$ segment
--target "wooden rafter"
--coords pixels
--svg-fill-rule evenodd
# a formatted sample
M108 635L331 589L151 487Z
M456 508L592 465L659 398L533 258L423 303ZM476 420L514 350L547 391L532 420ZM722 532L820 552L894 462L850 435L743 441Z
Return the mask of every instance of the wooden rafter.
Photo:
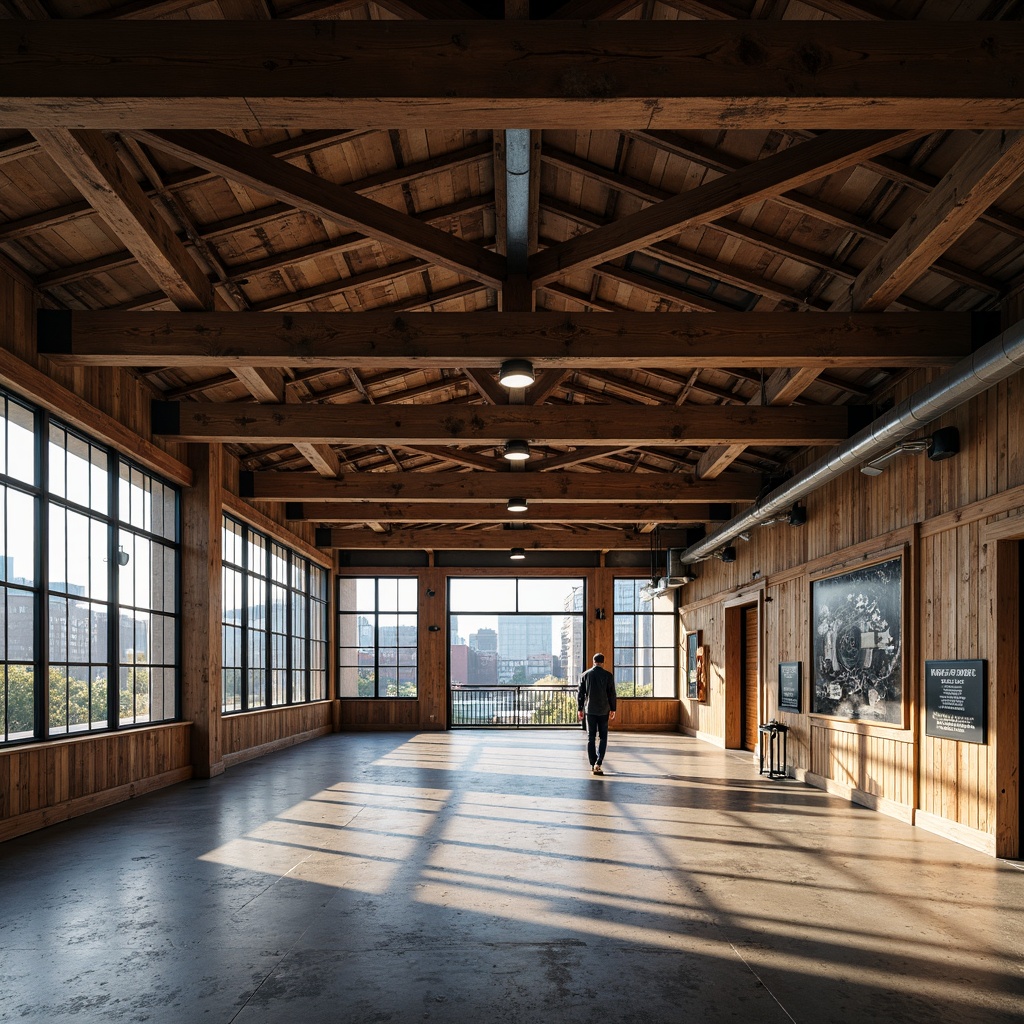
M1020 67L1024 62L1024 25L1001 23L997 48L990 45L992 27L984 22L821 22L808 44L806 26L797 22L473 22L214 22L6 22L0 32L0 124L25 128L66 126L114 128L320 126L337 122L366 127L477 127L480 123L545 128L670 128L819 127L826 122L838 128L992 128L1024 126Z
M862 272L852 286L848 304L849 308L867 311L882 311L903 291L911 286L939 256L973 226L980 213L1002 196L1011 185L1024 174L1024 132L990 133L980 139L973 138L967 151Z
M416 256L496 287L505 278L505 263L502 258L478 245L456 237L280 160L263 155L257 150L218 132L202 131L153 131L136 132L138 137L161 149L258 190L269 196L399 247Z
M685 228L709 223L732 214L756 202L818 180L841 169L855 165L870 156L893 149L922 134L918 132L831 132L787 149L643 210L539 253L531 260L530 275L535 284L540 286L581 267L588 267L659 242Z

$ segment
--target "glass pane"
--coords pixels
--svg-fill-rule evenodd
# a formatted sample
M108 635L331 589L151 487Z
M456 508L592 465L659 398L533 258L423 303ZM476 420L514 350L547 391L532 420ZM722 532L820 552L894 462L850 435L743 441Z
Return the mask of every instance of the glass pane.
M7 660L12 661L30 661L34 659L35 649L34 633L35 621L35 596L30 592L13 589L9 589L6 596L7 634Z
M109 583L109 563L108 559L109 539L109 529L107 523L93 519L88 521L90 537L89 548L89 576L87 594L99 600L108 599Z
M90 445L90 507L99 514L106 515L108 510L108 455L103 449Z
M162 537L175 542L178 538L177 533L177 505L178 497L177 493L173 488L165 487L163 497L164 504Z
M90 693L91 672L88 666L75 666L68 669L67 686L67 726L69 732L81 732L89 729L91 704Z
M9 665L7 672L7 716L8 738L13 739L23 739L33 736L35 703L34 694L34 670L31 666Z
M65 432L55 424L51 423L49 434L49 475L48 486L51 493L62 497L66 496L65 476L66 472Z
M523 612L538 612L583 611L583 579L519 579L518 584L518 611Z
M676 672L674 667L656 667L653 674L654 680L654 696L658 697L671 698L676 696Z
M615 579L613 586L613 606L615 612L628 612L636 610L635 596L636 592L635 581L629 580Z
M250 671L247 677L248 681L247 698L249 708L254 709L266 706L266 699L267 677L264 668L256 671Z
M261 576L266 576L266 541L262 535L250 530L248 531L247 550L249 572Z
M338 619L338 631L337 644L342 647L351 647L366 646L373 643L373 628L366 616L351 614L339 614Z
M676 605L676 592L673 591L654 598L650 605L651 610L656 613L674 614Z
M454 612L514 612L516 608L516 579L452 579L449 584L450 610Z
M51 666L49 681L49 704L48 719L50 734L67 732L67 670L61 667Z
M49 657L51 662L58 663L67 663L68 627L67 600L63 598L51 596L49 600Z
M414 578L402 578L398 580L398 610L408 612L417 612L417 591L418 581Z
M49 517L49 548L48 552L50 583L49 588L54 591L67 593L66 538L66 516L63 507L50 504L48 513Z
M150 528L151 532L165 538L167 528L164 518L165 511L164 498L165 487L149 477L150 487L150 511L151 521Z
M271 543L271 571L273 580L284 585L288 583L288 552L286 548L276 543Z
M398 610L398 580L394 578L382 578L377 581L377 606L379 611L393 612Z
M153 571L152 562L152 544L146 537L136 536L133 556L128 567L134 567L135 589L135 600L137 605L141 607L150 607L150 589Z
M163 608L169 612L176 612L177 592L177 562L175 550L169 547L164 549L164 559L163 582L164 591L163 598Z
M356 697L369 695L361 693L361 671L356 665L342 666L339 672L339 697Z
M226 517L223 520L222 545L222 561L238 566L242 565L242 525Z
M108 610L106 605L94 603L89 606L91 645L91 660L95 662L106 662L108 645L108 627L109 623Z
M108 702L107 669L102 666L92 666L92 679L90 697L90 719L93 728L106 728L108 721Z
M28 484L36 484L35 433L35 419L32 411L10 400L7 407L7 472L10 477Z
M67 434L66 472L66 497L77 504L89 507L90 503L90 445L73 434Z
M32 496L8 487L6 494L6 540L5 563L8 581L31 586L35 584L35 558L36 540L35 519L36 499ZM59 565L64 566L62 557ZM54 570L51 562L51 575Z
M653 626L654 631L653 640L654 645L658 647L674 647L676 640L675 619L674 615L663 616L655 615Z
M82 514L67 509L66 522L66 585L68 593L82 595L87 593L90 580L90 520Z

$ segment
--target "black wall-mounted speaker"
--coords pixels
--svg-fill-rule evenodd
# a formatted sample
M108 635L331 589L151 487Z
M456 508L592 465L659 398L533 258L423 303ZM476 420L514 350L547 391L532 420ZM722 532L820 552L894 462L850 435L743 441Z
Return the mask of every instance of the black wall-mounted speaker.
M928 458L933 461L940 461L950 458L959 453L960 449L959 430L955 427L945 427L934 432L931 436L927 452Z

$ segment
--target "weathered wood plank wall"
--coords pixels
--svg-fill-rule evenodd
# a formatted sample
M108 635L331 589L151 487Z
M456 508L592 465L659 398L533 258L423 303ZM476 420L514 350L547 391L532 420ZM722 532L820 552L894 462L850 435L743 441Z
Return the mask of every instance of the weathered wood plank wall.
M682 701L682 729L724 745L736 746L728 721L733 688L739 685L727 627L727 607L753 586L763 587L762 680L765 715L789 725L789 768L801 778L993 853L1010 856L1018 854L1018 798L1004 795L1008 784L1015 795L1019 765L1019 673L1006 671L1007 659L1016 659L1016 641L990 628L994 602L1018 601L1019 572L1005 566L1000 591L994 591L994 535L1009 543L1024 538L1024 375L1017 375L928 427L924 433L949 424L960 429L961 454L940 463L913 454L895 459L881 476L870 478L852 470L807 498L807 526L795 529L783 524L755 529L750 542L736 541L736 563L702 562L699 579L684 588L681 615L686 629L701 629L711 658L708 702ZM905 729L810 715L811 630L810 581L901 550L904 554L904 644L906 711ZM925 736L924 661L935 659L984 659L988 664L988 743L974 744ZM780 660L803 663L803 706L800 714L778 711L777 667ZM892 397L899 402L933 376L923 371L903 381Z

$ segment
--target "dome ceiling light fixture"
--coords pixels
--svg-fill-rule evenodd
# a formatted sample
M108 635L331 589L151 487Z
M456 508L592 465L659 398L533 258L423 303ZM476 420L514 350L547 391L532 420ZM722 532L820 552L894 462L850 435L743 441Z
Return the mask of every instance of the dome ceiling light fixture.
M514 357L503 362L500 369L498 379L501 384L508 388L524 388L533 385L536 379L532 363L528 360Z
M519 513L520 512L526 512L528 509L528 503L526 499L522 497L511 497L507 503L507 511Z
M513 547L510 552L510 560L524 560L526 556L524 547Z
M519 439L512 439L507 442L504 447L503 454L504 458L512 462L521 462L530 458L531 454L529 446L525 440Z

